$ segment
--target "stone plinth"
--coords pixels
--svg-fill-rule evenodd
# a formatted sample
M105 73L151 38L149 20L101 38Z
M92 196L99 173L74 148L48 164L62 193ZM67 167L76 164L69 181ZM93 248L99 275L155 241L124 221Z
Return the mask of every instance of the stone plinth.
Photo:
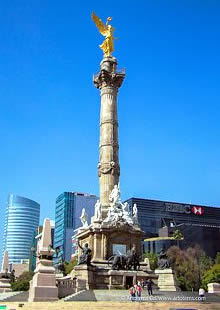
M174 272L172 269L169 268L161 270L160 269L156 269L155 271L155 274L159 276L158 279L158 286L160 291L178 291L180 290L176 284L176 282Z
M136 270L111 270L106 261L101 264L91 266L81 265L75 266L74 270L70 275L77 278L76 285L76 292L83 290L90 289L120 289L124 288L126 289L139 281L148 279L152 279L153 283L157 282L157 276L151 272L147 272L140 270L134 271Z
M52 260L43 259L41 260L40 260L37 267L35 271L35 275L30 283L29 297L29 301L54 301L58 299L58 289L56 286L56 282L55 267L54 269Z
M208 293L211 293L220 294L220 284L218 283L209 283L208 286Z
M77 278L76 289L77 292L82 290L89 289L94 289L95 287L95 278L94 280L95 270L96 269L94 266L80 265L76 265L74 269L74 276Z
M109 283L108 288L111 289L120 289L124 288L127 289L138 282L139 281L144 280L151 279L154 281L152 282L157 281L157 276L156 276L152 273L147 273L141 270L136 270L138 271L132 270L109 270L108 273L109 279Z
M113 244L122 244L126 246L126 251L130 250L134 244L136 246L136 250L138 255L142 255L141 248L141 240L143 237L143 233L139 227L127 225L119 225L111 226L107 224L103 223L99 225L91 225L86 229L85 229L78 234L77 237L82 247L85 243L89 243L89 247L92 251L92 262L97 263L105 261L113 255ZM81 255L81 251L79 248L79 256Z
M2 278L0 278L0 293L10 292L12 291L10 281L10 279Z

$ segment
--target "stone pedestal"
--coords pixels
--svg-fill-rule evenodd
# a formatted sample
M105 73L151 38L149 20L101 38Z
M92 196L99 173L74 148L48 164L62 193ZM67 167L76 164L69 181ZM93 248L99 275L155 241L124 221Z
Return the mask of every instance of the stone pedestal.
M154 283L157 279L157 275L156 277L153 273L149 273L139 270L138 271L132 270L118 270L120 271L114 270L109 270L108 273L109 279L109 283L108 288L111 289L127 289L138 282L142 280L146 281L148 279L152 279Z
M139 281L143 280L150 279L155 283L157 280L157 276L150 271L144 271L140 270L136 271L132 270L111 270L106 261L101 264L91 266L81 265L75 266L74 270L70 275L77 278L76 285L76 292L83 290L90 289L126 289Z
M12 291L10 283L10 279L0 278L0 293L10 292Z
M209 283L208 286L208 293L220 294L220 284L218 283Z
M29 299L27 300L31 302L36 301L53 301L58 300L58 289L56 286L56 280L55 269L53 266L53 262L45 259L42 259L38 264L37 268L36 268L34 277L33 278L30 282Z
M80 265L76 265L74 269L74 276L77 278L76 289L77 292L83 290L94 289L95 287L95 278L94 280L95 270L96 269L94 266Z
M158 286L160 291L179 291L181 290L177 287L174 272L172 269L169 268L161 270L160 269L156 269L155 271L155 274L159 276L158 279Z
M89 243L89 247L92 251L92 263L97 263L105 261L114 254L113 251L113 244L121 244L126 246L126 252L131 249L134 244L138 255L142 254L141 244L141 240L143 237L143 232L140 228L136 226L125 225L117 225L113 226L103 223L100 225L91 225L86 229L85 229L78 234L77 237L82 247L85 243ZM81 255L81 251L79 248L79 256Z

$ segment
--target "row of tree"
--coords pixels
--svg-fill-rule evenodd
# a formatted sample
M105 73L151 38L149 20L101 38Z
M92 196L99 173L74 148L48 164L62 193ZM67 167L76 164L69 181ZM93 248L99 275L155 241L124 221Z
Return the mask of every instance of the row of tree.
M172 246L168 249L167 253L171 266L175 272L176 277L178 286L183 290L190 291L194 290L198 291L199 288L202 287L207 290L207 284L213 282L220 283L220 253L217 253L215 260L206 255L204 251L198 246L188 248L183 250L176 246ZM145 253L145 257L149 258L151 269L154 270L158 267L157 262L157 258L156 254L150 253Z

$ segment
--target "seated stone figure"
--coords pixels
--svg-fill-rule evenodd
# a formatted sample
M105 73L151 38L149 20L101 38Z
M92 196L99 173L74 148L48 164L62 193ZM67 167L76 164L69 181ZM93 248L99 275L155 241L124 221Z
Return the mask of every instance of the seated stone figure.
M79 243L78 241L78 245L79 247L82 251L82 253L79 258L78 265L82 264L91 265L91 257L92 259L91 252L92 252L90 248L88 247L88 243L85 243L84 247L82 247Z
M162 249L159 254L158 257L158 269L163 269L161 270L168 268L170 268L170 264L166 253L164 249Z

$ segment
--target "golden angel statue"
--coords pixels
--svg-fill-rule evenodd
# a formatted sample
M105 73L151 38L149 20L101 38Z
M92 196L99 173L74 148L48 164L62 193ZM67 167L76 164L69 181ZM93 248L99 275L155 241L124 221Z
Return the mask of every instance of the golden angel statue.
M105 38L105 39L101 45L99 45L102 50L103 50L104 54L104 56L111 56L111 54L114 50L114 40L113 33L115 29L110 25L108 23L113 19L110 17L108 17L105 26L99 17L93 12L92 13L92 18L94 22L99 30L99 31Z

